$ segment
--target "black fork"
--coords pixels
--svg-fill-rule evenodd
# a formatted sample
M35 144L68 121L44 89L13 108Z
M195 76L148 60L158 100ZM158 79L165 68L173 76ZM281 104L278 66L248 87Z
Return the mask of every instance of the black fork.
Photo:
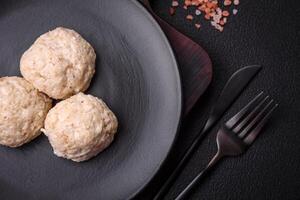
M181 200L188 196L190 192L194 187L209 170L222 158L226 156L236 156L241 154L245 152L249 146L253 143L263 127L266 123L270 117L272 113L278 105L268 96L265 97L262 92L255 97L252 101L239 112L234 116L222 125L217 134L216 142L217 140L218 151L203 171L200 172L193 180L179 195L175 200Z

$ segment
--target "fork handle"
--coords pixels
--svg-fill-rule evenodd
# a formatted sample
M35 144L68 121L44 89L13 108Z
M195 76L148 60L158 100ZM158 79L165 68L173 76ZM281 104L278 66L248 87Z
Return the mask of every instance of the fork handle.
M176 198L175 200L181 200L186 199L191 192L194 188L199 182L215 165L222 157L223 159L223 154L219 153L221 152L219 150L211 160L209 163L189 184Z

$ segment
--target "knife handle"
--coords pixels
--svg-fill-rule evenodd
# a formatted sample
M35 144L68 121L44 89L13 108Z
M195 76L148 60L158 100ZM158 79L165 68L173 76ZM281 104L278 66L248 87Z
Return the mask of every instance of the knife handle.
M174 182L175 180L182 171L185 166L188 162L192 155L195 150L204 138L205 134L209 129L203 129L203 131L202 131L197 135L192 144L187 150L184 154L183 158L182 158L177 166L170 176L168 178L154 198L154 200L162 200L166 193L167 193Z

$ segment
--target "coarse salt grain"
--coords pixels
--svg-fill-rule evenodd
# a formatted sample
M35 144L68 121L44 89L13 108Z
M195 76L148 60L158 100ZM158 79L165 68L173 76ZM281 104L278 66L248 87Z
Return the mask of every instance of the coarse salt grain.
M173 7L177 7L179 5L178 1L172 1L172 5Z
M234 0L233 4L234 2L234 5L239 5L239 0Z
M236 15L238 11L237 9L233 9L232 13L234 14L232 15Z
M228 6L232 4L232 1L230 0L225 0L224 2L224 6Z
M199 5L199 2L193 1L192 1L191 5L195 6Z
M193 3L189 0L186 0L185 3L186 6L189 6Z
M227 17L228 15L229 17L229 12L225 10L225 11L222 12L222 15Z
M222 17L218 15L214 15L213 17L213 21L217 23L219 23L221 18Z
M220 25L218 24L214 27L221 32L223 31L223 27Z
M211 21L211 25L214 26L218 25L217 24L215 21Z
M191 21L192 19L193 21L193 16L192 15L188 15L187 14L186 19Z
M201 15L201 11L197 9L196 8L195 14L197 15Z
M216 9L218 15L222 15L222 10L219 8Z

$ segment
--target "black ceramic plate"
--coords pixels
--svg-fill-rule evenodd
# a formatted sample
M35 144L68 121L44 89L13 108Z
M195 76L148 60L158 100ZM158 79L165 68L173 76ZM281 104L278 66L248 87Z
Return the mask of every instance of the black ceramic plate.
M134 1L114 0L92 0L88 1L76 0L25 0L2 0L0 4L0 76L20 75L19 68L19 59L22 54L34 41L38 36L58 26L68 27L76 30L93 45L97 53L97 68L91 86L87 92L104 99L119 119L119 130L115 140L109 148L93 159L82 163L78 163L56 157L53 153L47 138L43 135L24 146L16 149L0 147L0 199L31 199L55 200L82 199L88 200L100 199L104 200L127 199L133 196L147 184L157 171L166 157L173 143L179 124L181 112L181 88L179 75L175 59L168 43L160 28L143 7Z

